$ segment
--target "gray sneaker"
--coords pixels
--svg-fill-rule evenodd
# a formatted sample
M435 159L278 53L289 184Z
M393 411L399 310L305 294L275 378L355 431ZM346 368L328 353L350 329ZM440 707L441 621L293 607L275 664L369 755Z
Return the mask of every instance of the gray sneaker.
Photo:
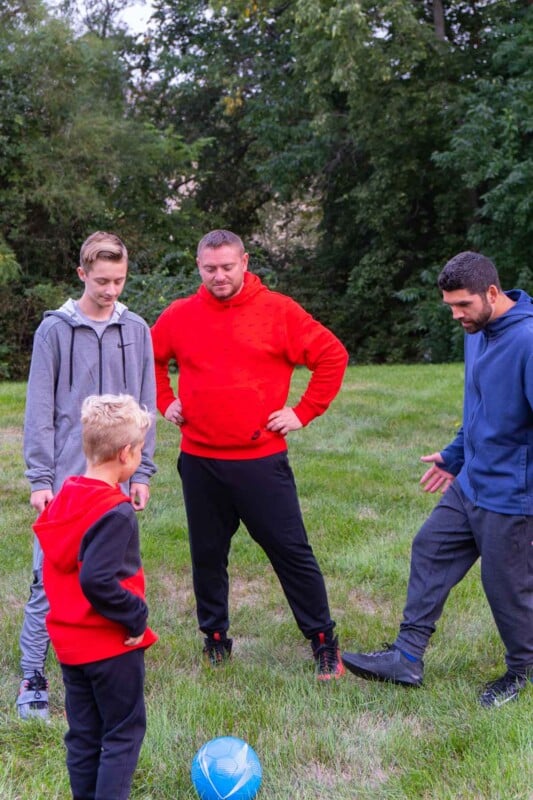
M17 710L19 717L24 720L32 718L41 719L47 721L49 717L48 688L48 681L39 671L35 670L34 675L30 678L26 678L21 681L19 692L16 702Z
M384 681L411 687L417 687L422 686L424 665L422 659L411 661L395 646L386 644L384 650L366 653L352 653L346 652L342 654L342 661L347 669L360 677L370 680Z
M527 674L517 673L508 670L504 675L497 679L486 684L485 688L479 698L481 705L485 707L499 707L513 700L517 699L520 692L528 683L529 677Z

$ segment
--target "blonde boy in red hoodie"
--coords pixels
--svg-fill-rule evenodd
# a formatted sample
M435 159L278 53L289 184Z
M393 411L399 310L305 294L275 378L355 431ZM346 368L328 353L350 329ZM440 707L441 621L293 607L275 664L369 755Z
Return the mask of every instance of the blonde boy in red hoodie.
M82 405L83 447L88 462L84 476L69 477L35 523L34 530L44 551L43 583L51 607L45 623L61 666L65 688L65 704L69 728L65 738L69 776L73 797L85 800L127 800L146 727L144 696L144 650L158 639L147 625L148 610L145 599L144 575L140 557L138 524L130 499L118 485L127 482L139 466L145 437L151 423L151 416L129 395L89 396Z

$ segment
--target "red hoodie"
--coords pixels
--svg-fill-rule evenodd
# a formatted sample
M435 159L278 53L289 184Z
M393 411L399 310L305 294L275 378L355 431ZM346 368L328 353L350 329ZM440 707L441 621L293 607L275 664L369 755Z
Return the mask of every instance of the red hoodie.
M128 499L118 487L112 487L102 481L79 476L67 478L61 489L39 517L33 527L44 552L43 581L50 608L46 621L51 640L59 661L65 664L81 664L100 660L153 644L158 638L146 625L148 611L145 599L144 575L140 558L138 526L135 513ZM126 638L144 633L143 641L133 648L123 644Z
M304 426L326 410L340 388L347 362L347 353L341 342L291 298L267 289L256 275L245 272L243 289L232 298L222 301L215 299L203 285L192 297L175 301L159 317L152 329L155 358L158 408L163 415L175 397L168 376L168 362L175 358L179 369L179 395L185 421L181 427L183 451L193 455L226 459L247 459L263 457L286 450L286 440L281 434L266 430L269 414L286 406L294 366L305 365L313 374L303 395L293 409Z

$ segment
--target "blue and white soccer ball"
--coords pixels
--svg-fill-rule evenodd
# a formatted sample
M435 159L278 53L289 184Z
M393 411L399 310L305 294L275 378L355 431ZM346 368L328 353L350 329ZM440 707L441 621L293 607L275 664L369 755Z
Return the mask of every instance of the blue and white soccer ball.
M262 768L257 755L251 746L241 739L229 735L210 740L199 749L193 759L191 769L191 780L201 800L252 800L256 795L260 787L262 778Z

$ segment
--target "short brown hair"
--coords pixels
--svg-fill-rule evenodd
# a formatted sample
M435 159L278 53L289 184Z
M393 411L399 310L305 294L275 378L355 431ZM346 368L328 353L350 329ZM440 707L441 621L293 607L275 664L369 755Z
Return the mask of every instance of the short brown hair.
M241 253L245 252L243 241L239 236L228 230L222 229L216 229L206 234L200 241L197 248L197 257L200 255L201 251L207 248L211 248L216 249L224 245L237 247Z
M501 285L497 270L493 262L482 254L471 251L465 251L458 254L448 261L438 276L438 286L440 290L450 292L464 289L471 294L485 295L492 284L501 292Z
M117 395L106 394L102 395L91 395L83 401L81 413L83 448L87 460L92 464L100 464L115 458L119 451L127 445L135 446L143 441L152 422L152 416L145 408L141 408L134 398L129 395L123 394Z
M85 272L89 272L95 262L100 259L111 261L120 261L128 259L128 253L124 244L120 238L114 234L102 231L97 231L89 236L82 245L80 252L80 265Z

